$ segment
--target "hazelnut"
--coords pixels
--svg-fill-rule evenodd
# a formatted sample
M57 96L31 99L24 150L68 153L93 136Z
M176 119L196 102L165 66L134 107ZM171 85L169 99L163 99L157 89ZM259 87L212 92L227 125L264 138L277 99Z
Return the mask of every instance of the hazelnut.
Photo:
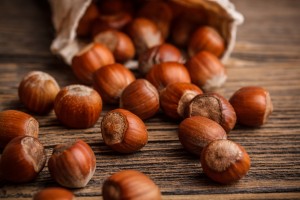
M115 62L112 52L105 46L101 44L97 43L91 43L85 47L78 53L73 57L72 62L72 68L73 72L78 79L83 83L86 84L91 84L92 82L92 76L95 71L101 67L105 65L112 64Z
M172 61L180 63L184 63L184 60L181 53L179 49L178 49L174 46L170 44L165 43L160 45L151 48L142 53L139 57L139 63L138 68L141 74L144 75L148 73L149 71L153 66L153 65L158 64L165 62Z
M195 55L186 63L186 67L188 68L189 73L191 77L192 82L200 87L205 91L211 91L215 90L220 87L224 84L227 78L227 77L225 69L223 65L216 56L210 53L205 51L201 51Z
M236 113L237 117L237 123L248 126L260 126L265 124L273 110L273 106L269 92L263 88L255 86L250 86L246 87L243 87L236 91L231 97L229 101L233 107Z
M194 97L186 108L186 114L185 112L186 117L197 116L201 116L206 117L216 122L222 126L227 133L234 128L234 127L236 123L236 114L233 107L232 106L224 97L216 93L203 93L205 94L200 94Z
M101 15L95 22L92 29L92 35L94 36L103 31L109 30L110 29L122 31L132 20L132 18L131 14L125 11L122 11L122 12L111 15Z
M10 182L19 183L23 183L28 182L36 178L40 171L44 168L46 161L46 153L43 146L38 139L30 136L19 136L10 141L5 147L1 156L0 171L4 172L2 175L4 179Z
M52 187L50 188L46 188L41 190L37 193L34 195L33 200L75 200L75 197L72 192L66 189L57 187Z
M143 17L151 20L155 23L161 32L164 39L166 39L168 37L170 29L171 22L173 17L173 14L171 9L168 4L168 3L161 1L147 1L149 2L145 3L143 7L139 10L138 15L139 17Z
M8 110L0 112L0 148L4 148L13 138L20 136L27 136L38 137L39 129L39 124L37 120L31 116L23 112L15 110Z
M179 126L179 139L184 148L188 151L196 155L200 155L203 148L211 142L218 139L227 139L227 136L225 131L219 124L212 120L205 117L199 116L192 116L194 117L187 118L182 121Z
M97 121L100 116L102 109L102 100L98 93L94 90L86 86L80 85L70 85L63 88L58 94L55 100L54 107L55 113L59 121L66 126L70 128L88 128L93 126Z
M238 144L233 142L229 140L215 140L205 147L204 148L201 154L201 165L204 172L208 177L217 182L224 184L228 184L239 180L246 175L250 168L250 160L249 156L243 147Z
M32 71L25 76L20 83L18 90L19 99L29 110L39 114L45 114L49 112L53 109L54 100L56 96L60 89L60 88L55 79L50 75L44 72L38 71Z
M72 188L81 188L86 186L94 174L96 167L96 158L94 152L88 144L81 140L77 140L74 142L69 142L71 143L57 145L53 150L52 156L49 158L48 165L49 171L52 177L56 182L65 187Z
M143 121L137 116L129 111L122 109L114 109L116 110L109 111L103 118L101 122L101 129L102 137L106 145L118 152L123 153L131 153L135 152L139 150L147 144L148 140L148 135L146 127Z
M80 36L89 36L91 32L92 28L92 26L94 22L97 18L99 15L98 7L97 6L95 3L91 3L86 10L84 14L81 18L78 24L78 26L76 30L77 35Z
M159 91L166 87L168 85L172 83L179 82L183 82L190 83L191 79L189 73L187 69L184 65L177 62L165 62L153 66L146 76L146 79L154 85L158 90Z
M98 2L100 12L104 15L113 15L118 13L124 10L125 4L125 2L121 0L102 0Z
M174 119L179 119L184 117L184 112L190 101L192 99L197 95L203 93L201 89L197 86L193 84L189 83L176 82L176 83L169 84L167 87L160 92L160 101L161 107L165 114L170 117Z
M148 19L144 18L136 18L127 26L129 26L127 31L129 35L132 39L136 49L136 53L139 55L148 49L154 46L162 44L164 40L161 33L159 29L154 22Z
M221 36L214 28L208 26L204 26L199 28L193 33L189 42L188 49L188 53L190 57L194 56L196 54L201 51L207 51L213 54L217 57L221 57L225 49L225 44L224 40Z
M123 91L129 84L135 80L135 77L133 73L123 65L115 63L115 64L105 66L101 68L95 72L93 77L94 83L94 87L99 93L103 99L105 103L115 104L119 103L119 99Z
M147 176L139 171L133 170L124 170L114 174L107 179L105 181L102 188L102 194L104 200L119 200L123 199L132 200L136 199L151 200L160 200L162 199L159 187Z
M157 113L159 109L159 96L158 92L154 86L148 81L145 79L137 79L127 86L124 90L120 98L120 107L128 110L140 117L142 120L147 119L151 117Z
M94 38L94 42L103 44L104 45L113 53L115 59L120 62L124 62L133 58L135 54L135 49L132 40L125 34L121 32L114 30L109 30L98 33Z

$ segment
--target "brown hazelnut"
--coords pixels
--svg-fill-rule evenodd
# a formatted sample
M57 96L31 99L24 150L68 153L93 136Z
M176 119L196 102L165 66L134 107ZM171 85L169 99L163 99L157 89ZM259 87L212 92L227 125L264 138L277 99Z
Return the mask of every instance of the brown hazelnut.
M162 44L164 40L160 31L156 24L152 21L148 19L144 18L135 18L128 26L127 32L132 39L135 46L137 55L139 55L148 49L154 46Z
M72 62L72 69L77 78L83 83L86 84L91 84L92 82L92 76L95 71L101 67L105 65L112 64L115 62L112 52L105 46L101 44L97 43L91 43L85 47L78 53L73 57Z
M126 26L132 21L132 17L131 14L125 11L122 11L122 12L111 15L101 15L95 22L92 29L92 35L94 36L103 31L110 30L112 29L115 30L123 31Z
M189 73L191 77L192 82L200 87L205 91L211 91L215 90L220 87L224 84L227 78L227 75L224 66L216 56L210 53L205 51L201 51L195 55L186 63L186 67L188 68Z
M184 117L184 112L190 101L192 99L197 95L203 93L201 89L197 86L193 84L189 83L176 82L176 83L169 84L167 87L160 92L160 101L161 107L165 114L170 117L174 119L179 119Z
M120 62L124 62L133 58L135 54L135 49L132 40L124 33L114 30L108 30L98 33L94 38L94 42L102 44L106 46L113 54L115 59Z
M36 178L40 171L44 168L46 161L46 154L43 146L38 139L30 136L19 136L10 141L5 147L2 154L1 158L0 169L3 173L2 175L4 179L10 182L19 183L23 183L28 182Z
M180 63L184 63L184 60L181 53L179 49L178 49L174 46L170 44L165 43L160 45L151 48L142 53L139 57L139 63L138 68L141 74L144 75L148 73L149 71L153 66L153 65L158 64L165 62L172 61Z
M81 18L79 22L77 27L76 32L78 36L88 36L90 35L92 30L92 26L95 21L99 15L99 13L97 5L95 3L91 3L86 10L84 14Z
M94 152L88 144L81 140L77 140L74 142L70 142L66 144L62 144L58 145L53 149L53 153L48 162L48 168L51 175L54 180L61 185L65 187L72 188L80 188L85 187L93 176L96 168L96 158Z
M107 179L105 181L102 188L102 194L104 200L118 200L125 199L132 200L136 199L151 200L160 200L162 199L159 187L147 176L139 171L133 170L124 170L114 174Z
M15 110L7 110L0 112L0 148L4 148L13 138L20 136L27 136L38 137L39 129L39 124L37 120L31 116L23 112Z
M236 114L233 107L232 106L224 97L216 93L203 93L205 94L200 94L194 97L186 108L186 117L197 116L201 116L206 117L216 122L222 126L227 133L234 128L234 127L236 123Z
M137 116L129 111L122 109L114 109L116 110L109 111L103 118L101 122L101 129L102 137L106 145L118 152L123 153L131 153L135 152L139 150L147 144L148 140L148 133L145 125L143 121Z
M135 77L133 73L123 65L115 63L111 65L107 65L101 68L95 72L93 77L94 83L94 87L99 93L103 99L105 103L115 104L119 103L119 99L123 91L129 84L135 80Z
M52 76L47 73L39 71L32 71L25 76L20 83L18 90L19 99L29 110L39 114L45 114L51 111L53 108L54 101L56 96L60 89L60 88L56 81Z
M221 36L214 28L208 26L204 26L199 28L192 34L190 41L189 39L188 52L189 56L191 57L201 51L207 51L213 54L217 57L221 57L225 49L225 44L224 40Z
M205 117L199 116L192 116L194 117L187 118L182 121L179 126L179 139L184 148L188 151L196 155L200 155L203 148L211 142L218 139L227 139L227 136L225 131L219 124L212 120Z
M273 106L269 92L263 88L255 86L246 86L248 87L243 87L236 91L231 97L229 101L233 107L236 113L238 123L243 125L250 126L260 126L265 124L273 110Z
M166 39L168 37L170 29L171 22L173 17L173 15L172 11L167 2L159 1L147 1L149 2L145 3L143 7L139 10L138 15L139 17L143 17L151 20L155 23L161 32L164 39Z
M208 177L217 182L224 184L228 184L239 180L246 175L250 168L250 157L242 146L229 140L215 140L205 147L204 148L201 154L201 165L204 172Z
M102 0L98 2L99 9L101 13L101 14L106 15L114 15L124 10L125 5L125 2L121 0Z
M66 189L57 187L52 187L50 188L46 188L41 190L37 193L34 195L33 200L75 200L75 197L72 192Z
M137 79L127 86L124 90L120 98L120 107L128 110L140 117L142 120L147 119L151 117L157 113L159 109L159 95L157 90L150 82L145 79Z
M88 128L93 126L97 121L100 116L102 109L102 100L99 94L93 89L86 86L80 85L70 85L61 89L57 96L55 100L54 107L55 113L59 121L66 126L70 128Z
M187 69L184 65L177 62L165 62L153 66L146 76L146 79L150 82L160 91L168 85L172 83L179 82L183 82L190 83L191 79L189 73Z

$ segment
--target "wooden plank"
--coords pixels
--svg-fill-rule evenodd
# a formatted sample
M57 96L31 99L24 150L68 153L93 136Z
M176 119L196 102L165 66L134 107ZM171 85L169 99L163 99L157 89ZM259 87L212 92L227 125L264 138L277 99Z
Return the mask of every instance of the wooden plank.
M84 130L67 129L58 122L53 112L46 116L40 116L34 115L40 123L40 140L45 145L48 157L56 144L66 142L75 138L82 138L91 145L97 157L97 171L88 186L82 189L72 190L79 198L84 200L101 199L101 187L105 179L113 173L122 169L137 169L150 176L161 189L165 199L274 199L299 199L300 189L300 47L300 26L297 26L300 16L300 1L286 0L270 0L262 1L258 0L244 1L233 0L236 6L245 16L245 24L239 28L237 44L232 56L226 64L228 79L224 87L218 91L228 98L240 87L250 85L261 85L270 91L274 106L274 111L266 125L256 129L238 126L229 134L229 138L243 145L249 153L252 162L250 171L244 179L237 183L230 185L219 185L209 180L203 173L200 165L199 158L191 155L182 148L177 136L178 123L170 120L162 113L157 114L154 118L145 122L149 132L149 143L138 153L127 155L122 155L114 152L104 145L100 131L101 117L95 127ZM70 68L62 63L49 52L49 47L52 37L51 25L48 7L44 5L39 5L38 1L2 0L0 6L0 110L11 109L16 109L28 112L18 100L17 89L22 76L33 70L41 70L49 73L55 77L61 86L77 82ZM36 180L30 183L17 185L6 183L0 183L0 198L13 199L31 199L32 195L42 188L57 185L51 178L46 166ZM105 105L102 116L113 107Z

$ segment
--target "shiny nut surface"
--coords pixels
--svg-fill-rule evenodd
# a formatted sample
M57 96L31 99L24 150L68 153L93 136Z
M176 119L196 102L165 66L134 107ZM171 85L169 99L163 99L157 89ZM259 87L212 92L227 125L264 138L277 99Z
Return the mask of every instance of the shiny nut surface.
M177 62L165 62L153 66L146 76L146 79L150 82L160 91L166 87L168 85L172 83L181 82L191 83L191 79L189 73L187 69L184 65Z
M34 195L33 200L75 200L75 197L72 192L66 189L57 187L49 187L51 188L46 188L41 190L37 193Z
M203 148L211 142L218 139L226 139L227 137L225 130L217 123L216 122L205 117L199 116L192 116L194 117L187 118L180 123L178 133L179 139L184 148L188 151L196 155L200 155Z
M27 136L38 137L39 129L39 124L37 120L30 115L20 111L14 110L7 110L0 112L0 148L4 148L7 144L10 141L14 138L20 136Z
M145 79L137 79L127 86L122 93L122 94L120 98L120 107L128 110L140 117L142 120L150 118L158 112L160 106L159 101L159 95L157 90L150 82Z
M40 171L44 168L46 161L46 153L43 146L38 139L30 136L19 136L10 141L6 146L3 151L1 158L0 166L0 170L2 173L2 177L6 180L10 182L17 183L23 183L31 181L37 177Z
M92 30L92 28L94 21L98 18L99 14L98 8L96 4L95 3L91 3L89 7L88 7L78 23L78 25L76 31L77 35L85 37L85 36L89 36Z
M59 85L53 77L47 73L40 71L33 71L24 76L24 77L20 83L18 89L18 95L20 100L29 110L39 114L46 114L52 110L55 98L60 89Z
M66 126L70 128L88 128L93 126L97 121L100 116L102 109L102 100L99 94L93 89L86 86L80 85L70 85L61 89L56 98L54 105L54 109L56 116L61 123Z
M160 95L160 101L161 107L165 114L170 117L174 119L180 119L184 117L184 113L186 108L189 104L189 103L196 95L201 94L203 93L201 89L197 86L193 84L189 83L176 82L176 83L169 84L165 89L161 90Z
M58 145L53 149L53 153L48 162L49 171L52 177L56 182L65 187L72 188L80 188L85 187L93 176L96 168L96 158L94 152L88 144L81 140L76 140L76 141Z
M101 131L102 137L106 145L118 152L123 153L131 153L135 152L139 150L147 144L148 140L148 133L145 125L143 121L139 117L127 110L123 109L116 109L108 112L103 118L101 122Z
M139 171L133 170L124 170L114 174L107 179L105 181L102 188L102 194L104 200L120 200L124 199L131 200L136 200L140 199L147 200L160 200L162 199L161 195L160 190L156 184L147 176Z
M224 184L229 184L239 180L246 175L250 168L250 158L248 154L242 146L229 140L215 140L205 147L202 152L201 157L201 165L204 172L208 177L217 182Z
M255 86L246 86L248 87L243 87L236 91L231 97L229 101L233 106L237 116L237 120L239 124L250 126L260 126L266 123L273 110L273 106L269 92L263 88Z

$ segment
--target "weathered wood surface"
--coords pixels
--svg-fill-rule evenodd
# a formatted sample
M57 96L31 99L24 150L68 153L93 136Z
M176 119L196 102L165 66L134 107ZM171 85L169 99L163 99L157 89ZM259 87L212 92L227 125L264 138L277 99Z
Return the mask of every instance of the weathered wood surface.
M138 153L127 155L122 155L115 153L105 146L102 140L98 123L92 128L84 130L69 130L59 124L53 112L47 116L35 116L40 123L40 140L46 146L48 157L54 145L76 138L81 138L90 144L97 156L97 171L87 187L72 191L81 199L91 200L100 199L102 182L111 174L122 169L137 169L150 176L160 187L165 199L175 200L188 199L300 199L300 49L300 1L290 0L283 1L279 0L234 0L237 9L243 13L246 19L244 24L239 29L236 47L227 65L229 79L221 91L227 98L240 87L248 85L261 85L270 91L275 109L267 124L260 128L255 129L238 126L229 134L229 138L243 145L248 152L252 160L252 166L247 176L236 184L222 186L211 181L202 172L199 159L186 152L179 143L177 136L177 124L166 118L163 114L158 114L155 118L145 121L149 131L149 143ZM61 86L77 82L69 68L49 52L49 46L54 34L50 19L50 11L44 1L0 0L0 110L11 109L16 109L28 112L18 100L17 91L18 85L23 75L32 70L41 70L49 73L55 77ZM36 180L30 183L17 185L11 184L2 184L0 190L0 198L13 199L30 199L32 195L42 188L56 185L51 179L46 166ZM102 116L108 111L113 107L105 107Z

